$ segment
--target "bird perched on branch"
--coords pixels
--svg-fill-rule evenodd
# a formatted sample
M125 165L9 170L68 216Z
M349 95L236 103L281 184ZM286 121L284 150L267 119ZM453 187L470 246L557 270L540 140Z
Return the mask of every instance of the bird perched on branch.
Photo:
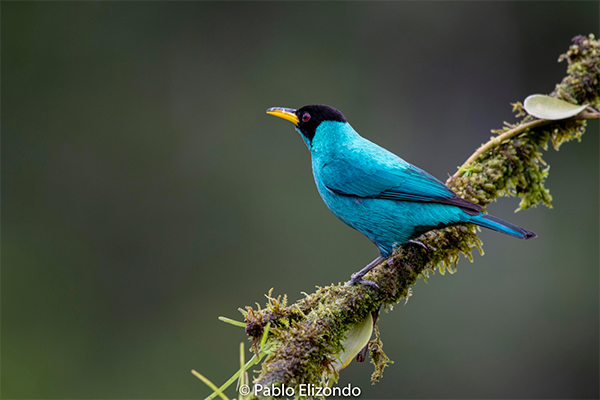
M365 235L379 248L380 256L352 276L350 284L360 283L378 287L375 283L363 279L364 275L377 265L391 256L394 248L409 242L425 246L413 239L428 231L458 224L471 223L522 239L536 238L537 234L484 213L481 206L461 198L447 186L436 178L385 149L360 136L347 121L340 111L325 105L308 105L296 110L278 107L268 108L267 113L292 122L311 152L313 173L318 191L328 208L342 221Z

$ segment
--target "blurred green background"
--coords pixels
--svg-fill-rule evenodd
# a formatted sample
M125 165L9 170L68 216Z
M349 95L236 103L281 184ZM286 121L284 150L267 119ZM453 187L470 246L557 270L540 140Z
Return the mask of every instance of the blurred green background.
M339 221L325 208L314 187L307 149L289 123L264 114L267 107L327 103L341 110L359 132L443 180L505 121L513 121L510 104L534 93L549 93L565 74L566 64L555 62L576 34L598 33L598 2L467 2L331 3L2 2L2 398L203 398L211 392L189 372L193 368L220 384L238 368L238 344L246 339L243 330L217 321L219 315L242 319L236 308L263 302L268 289L296 300L319 285L341 282L378 255L368 240ZM408 304L382 316L380 325L386 353L395 361L379 384L370 386L371 365L354 363L341 374L340 385L361 386L364 398L598 398L599 377L599 123L595 121L580 144L570 143L546 155L552 169L548 184L554 197L554 210L543 207L513 214L519 200L506 198L488 207L491 213L539 233L537 240L523 241L483 230L486 256L459 262L458 273L419 281Z

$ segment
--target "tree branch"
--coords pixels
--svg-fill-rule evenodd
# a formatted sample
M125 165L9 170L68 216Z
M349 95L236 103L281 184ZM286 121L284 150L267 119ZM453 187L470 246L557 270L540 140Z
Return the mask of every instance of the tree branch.
M258 350L264 327L270 322L268 356L262 365L262 370L255 382L264 385L279 385L320 384L325 377L337 378L337 371L333 363L343 348L342 344L347 332L367 317L369 313L375 313L383 306L390 306L410 295L410 288L420 275L425 276L437 269L442 274L447 270L453 273L460 253L471 259L473 248L482 249L473 225L465 225L431 231L418 238L431 249L426 251L417 246L403 245L394 252L392 266L385 261L364 277L377 283L381 289L377 290L370 287L333 285L322 288L291 305L286 305L286 298L269 298L267 308L254 310L250 306L243 311L246 322L246 332ZM551 196L543 184L549 172L539 148L546 149L549 141L556 150L564 142L579 138L584 133L587 119L598 119L599 115L596 111L585 111L577 117L559 121L537 120L525 113L520 103L515 103L514 108L521 120L518 124L502 129L500 134L478 149L446 183L462 197L484 206L502 196L521 196L520 210L543 203L551 207ZM550 95L576 104L586 104L599 109L600 52L597 40L591 35L575 37L568 52L558 59L568 61L567 75ZM378 337L369 343L370 355L376 369L371 380L378 381L388 360L382 349L382 344Z

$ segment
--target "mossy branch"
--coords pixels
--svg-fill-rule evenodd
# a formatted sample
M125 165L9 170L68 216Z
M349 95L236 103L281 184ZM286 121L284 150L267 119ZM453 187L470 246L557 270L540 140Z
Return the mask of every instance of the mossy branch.
M246 322L246 332L258 352L265 325L270 324L269 353L255 382L265 386L276 385L322 384L325 378L338 379L334 361L343 348L342 343L348 331L371 313L375 314L383 306L390 307L402 299L410 297L410 289L420 275L426 277L436 269L441 273L454 271L461 253L472 260L471 251L476 248L481 252L481 244L473 225L451 227L426 233L418 239L429 247L428 252L415 245L403 245L394 252L392 265L383 262L365 277L369 280L376 282L381 290L361 285L352 286L334 285L322 288L291 305L286 305L286 298L269 298L266 309L246 307L243 311ZM526 113L521 103L512 104L519 122L494 132L498 134L473 154L446 183L460 196L483 206L503 196L520 196L519 209L526 209L541 203L551 207L551 195L544 185L549 168L543 160L541 149L547 149L549 141L557 151L562 143L576 139L580 140L586 126L586 119L598 119L600 70L600 54L598 41L591 35L574 37L572 47L558 59L568 63L567 75L549 96L577 104L588 104L591 111L586 111L575 117L558 121L538 120ZM376 368L371 381L379 380L389 359L384 355L377 329L376 338L369 343L370 357Z

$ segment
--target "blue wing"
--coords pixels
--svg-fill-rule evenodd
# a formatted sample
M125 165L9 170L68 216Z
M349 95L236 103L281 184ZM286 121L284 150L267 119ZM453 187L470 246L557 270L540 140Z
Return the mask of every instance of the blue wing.
M386 157L378 162L371 160L365 163L350 162L346 160L332 160L323 166L319 175L326 187L337 194L357 197L374 198L402 201L430 202L454 205L459 207L470 214L478 214L482 211L482 207L459 197L453 191L440 181L426 172L410 164L399 158L392 160Z

